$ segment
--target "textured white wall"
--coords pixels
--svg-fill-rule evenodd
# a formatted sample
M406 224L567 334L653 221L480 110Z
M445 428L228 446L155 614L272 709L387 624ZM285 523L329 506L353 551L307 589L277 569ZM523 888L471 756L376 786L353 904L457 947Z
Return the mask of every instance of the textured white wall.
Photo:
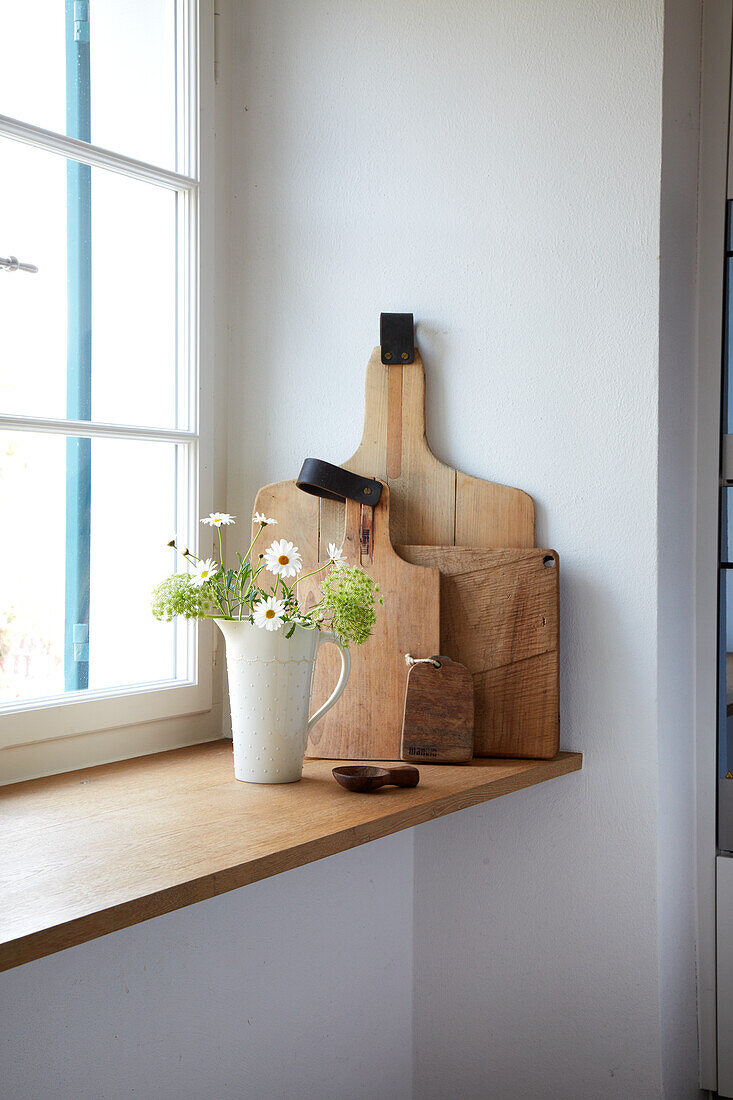
M412 840L406 833L331 858L111 935L0 975L0 1096L5 1100L220 1100L336 1100L411 1096Z
M359 438L364 364L377 335L379 310L413 310L428 375L428 434L436 454L473 474L523 487L536 498L539 543L559 549L562 565L562 743L587 754L584 773L423 827L415 833L415 1095L565 1100L661 1096L663 1056L669 1097L693 1096L694 1033L689 1026L690 925L669 910L660 969L659 910L689 878L689 785L675 839L686 844L683 871L659 866L658 515L659 287L663 0L462 2L258 2L236 6L233 120L232 355L228 509L245 511L262 481L294 476L307 453L339 462L350 454ZM686 659L682 642L663 669L669 683ZM665 407L680 416L687 384L684 379ZM678 579L689 567L684 546L673 559ZM683 188L684 238L694 202ZM672 950L684 949L679 982ZM681 744L673 759L682 765L689 747Z

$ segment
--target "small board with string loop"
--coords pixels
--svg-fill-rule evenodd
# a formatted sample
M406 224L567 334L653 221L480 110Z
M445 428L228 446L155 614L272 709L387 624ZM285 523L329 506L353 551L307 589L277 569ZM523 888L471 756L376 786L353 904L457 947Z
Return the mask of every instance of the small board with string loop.
M401 759L413 762L458 764L470 761L473 755L474 725L474 692L472 675L466 666L441 655L417 659L408 654L405 659L408 666L401 745Z

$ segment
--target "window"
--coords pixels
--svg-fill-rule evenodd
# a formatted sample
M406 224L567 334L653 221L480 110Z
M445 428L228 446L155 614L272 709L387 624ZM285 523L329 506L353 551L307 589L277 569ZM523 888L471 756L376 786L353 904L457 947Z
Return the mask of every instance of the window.
M34 6L34 31L0 68L0 511L0 748L203 710L210 706L210 676L200 676L211 656L199 651L195 628L154 622L149 611L153 584L179 567L167 542L174 537L195 549L199 508L199 240L197 4L190 0L45 0ZM3 38L17 43L18 10L7 7L0 15Z

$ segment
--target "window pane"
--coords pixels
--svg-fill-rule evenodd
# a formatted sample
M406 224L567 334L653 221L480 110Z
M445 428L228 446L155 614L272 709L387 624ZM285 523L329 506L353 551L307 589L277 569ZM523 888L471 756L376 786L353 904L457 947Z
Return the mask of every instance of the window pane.
M176 532L176 499L187 448L165 443L92 438L90 449L90 501L88 655L84 650L85 632L77 633L78 649L65 657L65 590L68 583L66 549L72 542L67 522L67 439L62 436L2 431L0 435L0 475L6 536L0 542L0 704L64 693L74 656L82 661L88 656L88 688L100 689L188 677L187 631L182 626L155 622L150 611L151 588L177 568L174 552L165 545ZM85 555L74 553L67 564L71 573Z
M34 0L25 4L0 4L0 40L6 44L0 69L0 113L43 128L83 139L131 157L172 169L176 168L176 1L166 0L89 0L87 5L69 0ZM79 95L88 102L90 134L81 133L75 124L67 125L67 110ZM67 47L70 52L69 74L67 78ZM88 21L82 18L87 7Z
M4 348L0 364L0 413L88 419L91 398L91 419L165 427L188 426L177 414L177 318L176 193L104 170L88 167L14 141L0 138L0 197L6 216L0 219L0 256L13 255L40 268L38 273L0 271L0 320ZM67 395L67 379L79 382Z
M59 437L0 432L0 482L3 505L3 536L0 540L0 703L63 692L64 600L64 440Z

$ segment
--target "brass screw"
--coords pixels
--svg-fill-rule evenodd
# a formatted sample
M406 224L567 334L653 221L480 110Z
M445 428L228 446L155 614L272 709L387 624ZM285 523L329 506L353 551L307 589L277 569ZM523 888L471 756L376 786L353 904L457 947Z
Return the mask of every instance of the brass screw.
M387 360L391 360L392 358L392 353L388 352L387 351L384 355L384 358Z
M401 357L403 360L407 360L409 357L409 353L407 352L403 352L401 356Z
M365 495L371 495L372 491L370 487L364 487L364 491L363 489Z

